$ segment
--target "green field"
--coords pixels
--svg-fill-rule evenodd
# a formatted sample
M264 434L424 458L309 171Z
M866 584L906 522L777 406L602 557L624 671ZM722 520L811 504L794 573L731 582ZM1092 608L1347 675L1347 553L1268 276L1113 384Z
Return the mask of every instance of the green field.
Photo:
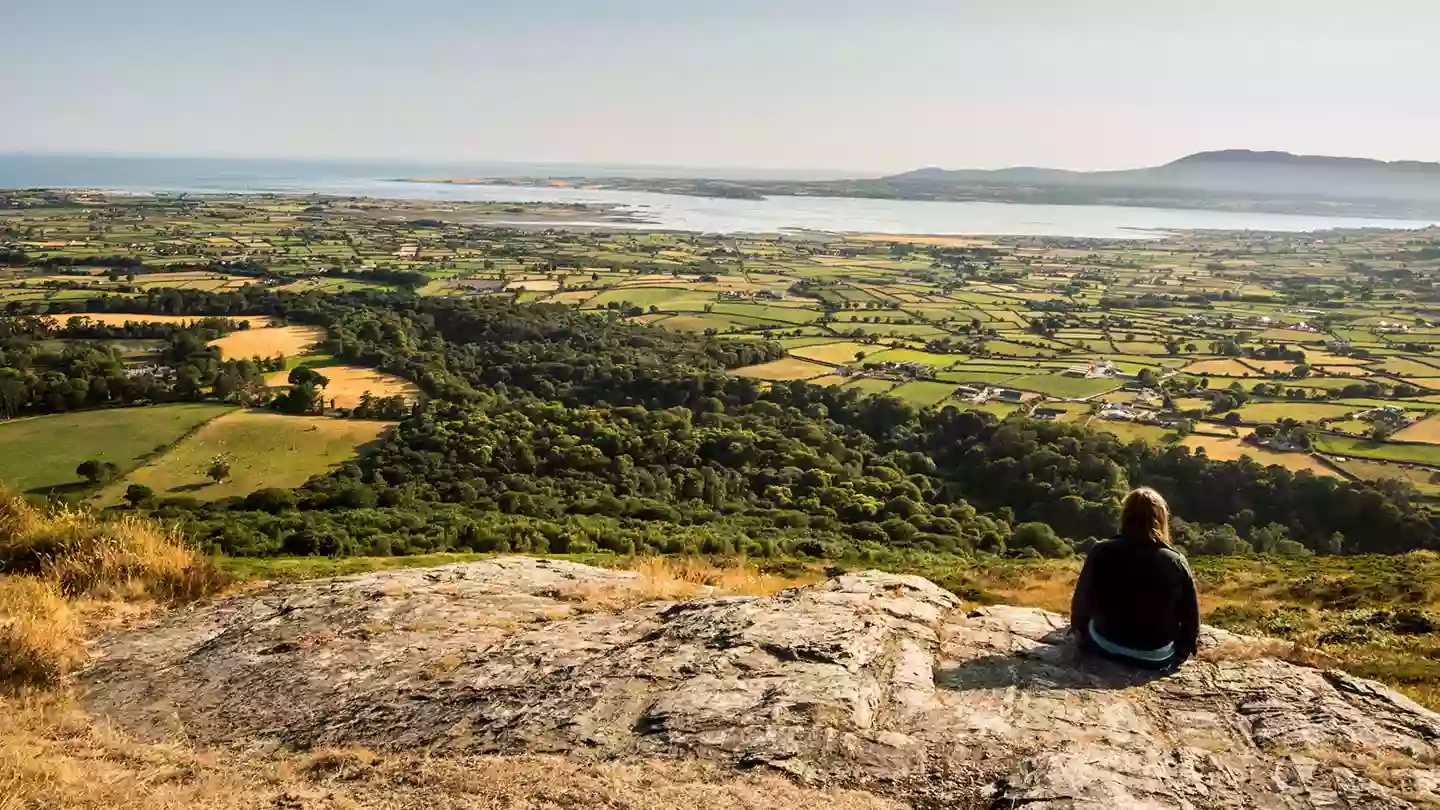
M855 390L867 394L887 393L897 385L894 381L882 379L865 378L853 379L844 385L845 390Z
M1429 350L1440 340L1440 310L1428 291L1374 272L1406 267L1419 278L1440 274L1440 259L1421 249L1440 240L1440 228L1420 233L1372 229L1298 244L1291 235L1181 232L1157 240L1088 240L1085 246L1037 237L952 238L833 234L805 236L685 234L622 229L523 231L475 226L520 212L537 220L573 217L575 210L542 204L356 200L323 203L279 196L205 195L179 206L173 198L117 198L78 207L47 192L11 192L17 204L0 210L9 245L38 260L69 259L63 268L40 262L0 269L0 302L19 312L46 312L63 301L163 288L235 290L255 279L193 268L224 262L257 262L276 274L275 287L320 295L389 286L357 275L361 266L415 272L424 296L493 296L517 303L540 301L679 332L712 333L727 340L775 341L791 354L782 362L732 371L770 381L805 379L867 393L889 392L919 406L947 402L957 384L1011 387L1041 395L1035 406L1098 398L1134 402L1121 380L1063 374L1068 368L1109 361L1128 376L1150 369L1164 380L1148 379L1165 397L1139 406L1210 413L1209 388L1275 386L1304 391L1303 400L1270 390L1235 409L1247 424L1341 418L1365 405L1440 406L1440 395L1409 397L1401 385L1440 390L1440 359ZM934 380L864 379L836 375L834 367L912 361L934 369ZM1321 439L1359 457L1430 460L1430 451L1401 444L1358 446L1341 437ZM127 250L133 245L148 267L132 283L84 260ZM1113 430L1165 441L1168 431L1130 424ZM115 341L130 361L149 345ZM1343 389L1361 384L1373 386L1343 401ZM1302 299L1318 290L1327 296L1323 306ZM1346 430L1363 432L1366 424L1349 420ZM96 228L95 214L104 208L106 225ZM1387 324L1405 324L1408 332L1387 331ZM1007 413L1015 408L1006 403L986 409Z
M292 488L333 468L337 464L356 455L358 447L377 438L389 425L379 421L339 419L315 416L291 416L262 411L235 410L202 426L168 451L135 470L97 495L97 501L107 504L119 503L129 483L150 486L158 496L187 495L207 500L244 495L266 487ZM230 464L230 478L214 484L204 473L215 458L222 458Z
M955 385L941 382L925 381L912 381L898 386L889 392L890 395L898 398L918 407L927 407L938 404L948 398L955 391Z
M1361 409L1345 405L1307 402L1283 402L1256 402L1244 405L1237 411L1242 419L1248 422L1273 422L1285 418L1301 421L1314 421L1344 417Z
M1364 438L1336 436L1329 434L1321 434L1314 437L1315 449L1328 454L1346 457L1355 457L1416 463L1440 467L1440 445L1412 443L1376 442Z
M1160 443L1168 437L1173 436L1173 432L1158 426L1122 421L1115 421L1096 419L1092 419L1087 423L1093 430L1111 433L1126 442L1137 440L1154 443Z
M1076 398L1087 397L1115 390L1121 387L1123 381L1111 378L1090 379L1056 374L1043 374L1016 377L1008 381L1007 386L1063 398Z
M871 359L870 355L878 353L876 347L860 343L848 341L831 342L794 348L790 350L793 355L818 362L834 364L850 364L864 361L855 361L857 353L864 354L866 359Z
M233 410L233 406L216 404L184 403L143 407L88 411L23 419L0 423L0 482L20 491L39 493L54 489L83 488L83 480L76 472L76 467L85 460L94 459L114 463L124 472L134 469L157 451L161 451L204 423Z

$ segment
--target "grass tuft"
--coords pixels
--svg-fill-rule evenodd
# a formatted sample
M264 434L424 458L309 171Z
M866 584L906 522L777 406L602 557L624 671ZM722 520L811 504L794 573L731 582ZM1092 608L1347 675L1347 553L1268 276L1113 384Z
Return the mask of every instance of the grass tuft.
M786 589L813 583L823 578L818 572L806 571L793 576L762 572L743 560L715 562L699 558L651 557L647 556L622 561L617 567L636 572L639 576L633 579L581 584L556 591L556 597L576 603L588 610L615 611L654 601L677 601L711 595L767 596Z
M0 578L0 687L8 686L14 692L52 686L62 681L65 675L84 659L85 650L74 612L52 584L35 578L4 576Z
M105 519L88 510L61 505L40 508L15 495L0 494L0 573L34 577L51 584L66 598L152 598L168 601L186 601L218 589L223 579L211 562L187 545L179 532L156 521L129 515Z
M88 606L110 611L118 602L178 602L197 598L220 588L224 579L208 560L186 545L177 532L156 522L131 516L105 520L88 511L65 506L38 507L17 496L0 492L0 687L14 692L57 685L85 658L84 623L78 614Z

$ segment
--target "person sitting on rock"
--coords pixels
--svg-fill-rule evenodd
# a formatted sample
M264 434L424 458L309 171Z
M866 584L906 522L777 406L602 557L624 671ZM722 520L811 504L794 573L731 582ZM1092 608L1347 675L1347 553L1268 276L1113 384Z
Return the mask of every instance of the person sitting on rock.
M1169 509L1161 494L1144 486L1130 492L1123 502L1120 536L1097 544L1089 550L1073 596L1071 612L1072 630L1083 650L1138 668L1161 670L1176 668L1197 650L1199 626L1198 599L1193 575L1184 556L1170 546Z

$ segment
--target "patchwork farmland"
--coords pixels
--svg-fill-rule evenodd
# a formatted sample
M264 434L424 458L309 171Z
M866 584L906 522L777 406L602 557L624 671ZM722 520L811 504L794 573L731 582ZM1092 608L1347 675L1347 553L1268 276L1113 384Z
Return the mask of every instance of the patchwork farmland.
M822 234L707 236L626 229L517 230L488 223L500 211L495 204L234 196L75 199L36 192L0 213L0 233L27 261L0 270L0 304L9 314L39 313L60 319L100 298L158 301L172 289L234 290L253 283L308 296L409 289L425 296L490 296L569 307L668 330L709 334L725 340L775 342L788 357L734 371L763 385L807 383L894 397L914 409L951 407L1091 425L1122 437L1331 476L1427 481L1440 464L1440 300L1431 281L1440 270L1440 231L1358 231L1300 234L1206 232L1129 240L924 237ZM287 356L286 368L311 363L331 381L326 396L333 407L352 407L361 394L417 396L413 385L392 376L318 356L323 330L253 314L248 327L214 341L225 358ZM567 213L540 205L507 207L562 224ZM128 317L111 303L94 317L116 325ZM281 391L288 376L282 370L265 381ZM188 316L150 315L178 323Z

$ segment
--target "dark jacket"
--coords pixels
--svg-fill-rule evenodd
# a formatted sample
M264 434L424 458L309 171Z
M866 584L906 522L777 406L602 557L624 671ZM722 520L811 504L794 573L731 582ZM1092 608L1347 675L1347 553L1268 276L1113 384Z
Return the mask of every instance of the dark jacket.
M1154 650L1173 642L1181 656L1186 657L1194 653L1198 645L1199 617L1198 599L1192 573L1184 556L1170 548L1134 542L1122 537L1099 542L1088 553L1073 597L1071 613L1072 626L1082 639L1088 639L1088 627L1092 618L1099 633L1111 642L1136 649Z

